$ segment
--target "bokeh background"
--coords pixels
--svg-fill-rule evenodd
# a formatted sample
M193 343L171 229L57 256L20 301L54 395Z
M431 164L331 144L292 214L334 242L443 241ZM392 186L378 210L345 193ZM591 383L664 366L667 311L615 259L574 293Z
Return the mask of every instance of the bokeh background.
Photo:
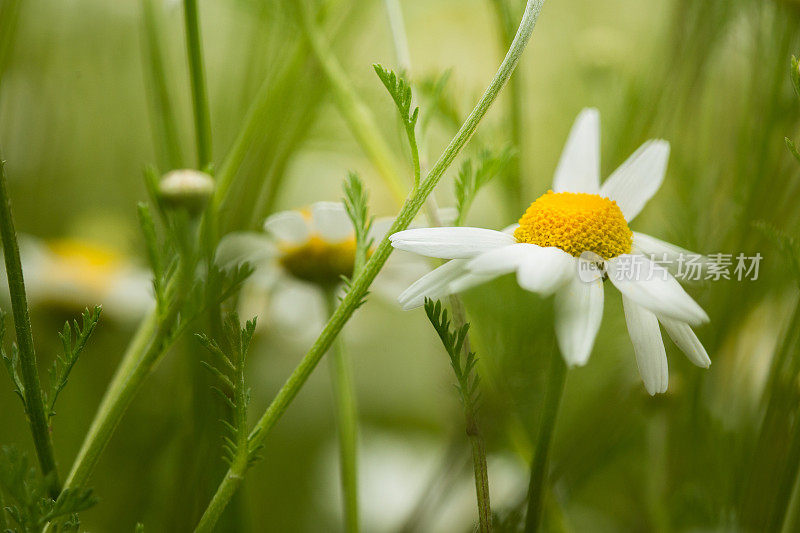
M512 86L492 109L463 157L511 146L518 155L507 176L496 179L479 196L467 224L499 228L515 222L527 205L546 190L571 124L581 107L596 106L602 113L602 174L606 176L648 137L668 138L673 149L665 185L633 227L698 252L763 254L758 281L697 282L688 289L712 317L698 332L714 363L709 370L696 369L669 342L670 392L651 399L640 382L616 291L608 291L602 329L588 366L570 371L555 436L545 526L551 531L796 531L799 512L795 485L800 458L796 273L786 266L797 253L799 164L785 148L784 137L799 138L800 105L789 77L791 54L800 52L800 3L787 0L548 0ZM62 473L71 463L147 300L144 248L138 233L135 204L147 198L141 172L146 164L165 170L194 164L193 134L181 6L178 1L0 0L0 143L7 166L18 231L28 237L25 259L38 353L44 368L58 351L56 331L87 304L103 303L107 312L61 399L54 425L56 452ZM359 172L369 187L373 214L391 216L398 206L343 119L316 58L305 42L289 0L202 0L200 6L211 111L214 161L218 164L231 146L262 83L270 85L270 103L238 175L234 199L225 218L228 230L257 229L270 212L341 198L341 181L350 169ZM377 291L345 328L344 339L353 364L361 425L361 504L365 531L470 531L476 518L471 468L450 362L421 311L402 312L390 296ZM218 406L200 369L201 347L189 337L171 351L131 405L91 480L101 503L81 516L87 531L130 531L141 521L148 531L190 531L222 474ZM483 377L481 421L489 451L489 476L499 527L510 530L521 512L552 337L552 302L521 292L512 279L502 279L464 294ZM324 361L267 441L263 462L254 467L219 527L223 531L336 531L340 526L334 418L328 369ZM426 127L424 152L435 158L485 87L505 51L500 5L517 21L523 4L517 0L401 0L411 54L411 72ZM379 0L328 1L319 29L401 163L407 159L395 110L372 70L372 62L398 67L385 7ZM293 309L297 301L269 302L258 304L261 325L250 360L251 414L260 414L308 347L322 323L318 312ZM0 443L32 449L22 409L8 384L0 387ZM435 192L439 205L453 206L452 180L460 159ZM160 42L166 85L159 86L152 67L153 40ZM175 149L165 150L164 114L176 117Z

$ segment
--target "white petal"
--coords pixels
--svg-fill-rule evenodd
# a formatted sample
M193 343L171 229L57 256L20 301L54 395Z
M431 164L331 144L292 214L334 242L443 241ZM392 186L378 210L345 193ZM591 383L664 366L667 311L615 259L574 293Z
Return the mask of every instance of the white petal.
M663 181L669 156L670 146L668 142L663 140L651 140L646 142L619 167L602 185L600 195L615 200L629 223L642 209L647 202L659 189Z
M244 262L249 262L254 266L269 260L275 256L276 250L273 242L263 233L249 232L235 232L225 235L220 241L215 254L215 262L221 269L229 269Z
M665 261L667 269L681 281L695 281L700 279L706 267L712 261L706 256L693 252L643 233L633 232L633 239L632 248L635 253L639 253L657 261Z
M686 256L693 255L700 255L662 240L656 238L646 234L638 232L633 232L633 248L637 251L645 255L654 255L660 258L665 257L671 261L675 261L682 255Z
M454 260L448 262L422 277L414 283L399 296L398 300L404 310L407 310L422 306L426 297L434 299L450 294L448 286L451 282L462 276L466 271L466 260Z
M427 256L448 259L470 258L489 250L515 243L516 239L512 236L501 232L482 228L462 227L440 227L436 228L425 228L405 230L394 234L389 238L395 248L408 251Z
M502 229L501 232L513 235L518 227L519 227L519 223L514 223Z
M308 220L298 211L293 210L276 213L268 217L264 224L264 229L278 240L293 245L301 245L308 241L311 234L311 230Z
M639 372L647 390L650 395L666 392L668 385L668 369L666 355L656 315L623 295L623 305L628 331L633 345Z
M666 317L660 316L659 320L673 341L689 359L691 362L700 367L707 368L711 365L711 361L705 349L689 325L684 322L679 321Z
M479 274L492 274L496 276L505 274L516 271L520 264L540 247L532 244L524 243L516 243L501 248L497 248L484 253L469 261L468 268L472 273Z
M600 147L600 121L599 112L595 109L587 108L582 111L577 118L571 130L554 175L553 188L554 192L582 192L596 194L599 189Z
M689 296L676 280L665 268L650 261L642 255L634 255L624 254L612 259L607 262L607 270L609 278L622 294L642 306L657 314L676 319L695 325L709 321L708 317L704 310Z
M447 285L447 294L453 294L466 291L474 287L491 281L499 276L501 274L479 274L468 272Z
M598 279L587 283L575 277L565 286L555 293L555 327L559 348L568 366L584 366L588 360L602 320L604 296L602 280Z
M527 257L519 266L517 270L517 281L522 288L539 294L543 296L549 296L569 280L570 276L576 276L576 259L559 248L551 247L542 248L534 245L530 245L526 252Z
M341 242L352 238L354 230L352 223L346 211L344 204L340 202L317 202L311 205L312 223L313 229L325 241L333 243Z

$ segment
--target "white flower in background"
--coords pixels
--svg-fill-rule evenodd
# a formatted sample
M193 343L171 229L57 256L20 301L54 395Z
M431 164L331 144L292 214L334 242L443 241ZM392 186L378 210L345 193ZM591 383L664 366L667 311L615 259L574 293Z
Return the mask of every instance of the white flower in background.
M316 202L307 209L278 212L268 217L264 224L264 233L247 232L231 234L222 239L216 255L217 264L226 269L245 261L255 266L255 272L244 286L239 310L243 316L262 315L268 310L267 320L258 322L263 325L270 319L296 333L301 330L315 336L319 327L327 319L326 298L341 285L342 276L351 277L355 259L356 243L353 225L342 202ZM429 270L425 264L412 256L397 258L383 269L374 286L375 293L389 294L392 299L412 281ZM370 236L376 245L391 225L392 219L375 219Z
M607 277L622 294L624 311L640 374L649 393L666 392L668 384L668 366L659 321L678 347L698 366L709 367L710 359L691 327L708 321L707 315L664 267L648 260L645 254L676 260L679 254L688 252L650 236L630 231L628 225L660 187L665 174L670 146L665 140L648 140L601 185L599 177L600 130L598 110L586 109L578 117L572 129L554 176L553 189L534 201L516 225L503 231L466 227L453 227L405 230L390 236L395 248L451 261L418 280L401 295L400 302L406 310L422 305L425 297L437 298L466 289L508 273L515 273L520 287L544 296L555 294L555 326L559 348L568 365L581 366L587 362L602 319L604 294L603 282ZM596 268L594 276L578 275L579 266L588 264L578 257L589 251Z
M91 242L74 239L61 239L45 241L29 236L20 236L20 251L29 304L34 308L39 307L59 309L74 314L98 304L103 306L103 316L124 321L136 321L154 306L150 271L134 266L123 254L111 249ZM7 284L4 269L1 273L3 295L8 299Z

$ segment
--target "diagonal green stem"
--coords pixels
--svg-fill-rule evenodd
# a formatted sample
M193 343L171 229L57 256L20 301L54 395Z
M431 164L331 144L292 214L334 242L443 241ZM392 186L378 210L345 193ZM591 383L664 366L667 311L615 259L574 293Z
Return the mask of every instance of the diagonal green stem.
M548 460L551 442L561 400L565 386L567 368L555 344L551 351L551 359L547 385L537 441L531 466L525 533L533 533L538 531L541 523L545 498L546 483L549 465Z
M448 145L419 188L412 191L387 234L381 241L362 272L353 282L349 290L314 344L280 390L251 433L251 446L257 446L264 442L268 433L284 413L307 380L338 334L364 298L372 282L393 250L387 236L408 227L446 171L474 133L478 125L513 72L529 40L545 0L528 0L522 20L512 45L487 89L462 126ZM210 531L243 479L243 473L231 469L222 481L199 523L195 531Z
M198 165L198 169L205 169L211 162L212 155L209 107L202 52L197 4L197 0L184 0L184 16L187 50L191 83Z
M41 470L48 486L48 493L55 498L60 490L51 433L48 424L37 366L19 249L12 214L4 162L0 154L0 234L2 240L5 263L19 355L19 362L24 388L25 408Z

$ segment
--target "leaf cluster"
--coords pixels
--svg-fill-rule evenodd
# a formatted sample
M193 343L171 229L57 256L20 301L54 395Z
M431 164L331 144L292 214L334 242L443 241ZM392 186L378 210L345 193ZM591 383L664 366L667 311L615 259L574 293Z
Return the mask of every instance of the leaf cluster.
M370 249L374 243L370 235L374 220L369 214L368 205L368 194L362 180L356 173L350 172L344 183L344 202L345 208L354 228L356 243L356 253L352 277L355 278L361 270L366 262Z
M62 330L58 333L62 346L62 353L56 356L49 370L50 386L48 392L42 391L48 420L55 415L55 404L61 392L67 385L71 372L84 350L99 321L102 307L98 305L90 311L87 307L82 314L82 323L66 321ZM11 355L7 355L4 348L0 347L0 353L5 367L12 381L14 393L20 398L27 413L27 406L25 398L25 388L19 372L19 353L16 343L11 344ZM6 314L0 309L0 344L5 337L5 320Z
M462 225L479 190L497 176L503 173L515 155L512 147L506 147L496 153L486 149L480 152L475 162L471 159L466 159L462 164L454 183L456 202L457 216L455 225Z
M53 531L60 532L77 532L80 524L76 514L91 507L97 503L91 489L65 489L56 501L48 496L48 483L37 476L35 468L30 466L27 456L11 446L4 446L0 452L0 487L11 500L6 502L6 506L3 510L12 521L7 531L18 533L39 532L45 524L50 523Z
M433 300L426 298L424 306L427 316L436 331L450 358L451 365L458 382L456 387L463 405L468 412L474 412L476 406L479 399L478 387L480 378L475 371L475 367L478 360L475 353L467 350L464 345L470 325L466 323L458 328L451 328L451 321L440 300Z

